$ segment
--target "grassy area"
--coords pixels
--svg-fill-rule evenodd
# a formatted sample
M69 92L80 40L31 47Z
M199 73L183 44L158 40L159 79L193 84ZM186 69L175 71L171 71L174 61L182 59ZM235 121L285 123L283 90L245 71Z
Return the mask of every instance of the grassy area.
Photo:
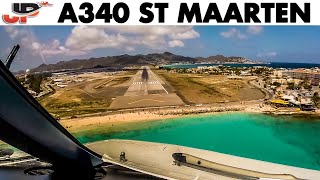
M125 75L135 75L136 74L138 70L126 70L125 73Z
M92 113L105 112L107 107L111 104L111 99L94 98L90 96L88 98L85 93L81 93L74 90L74 94L73 95L69 95L69 93L62 92L61 96L56 97L52 97L52 96L46 98L40 101L41 105L54 116L57 117L75 116L78 115Z
M185 102L190 104L207 103L212 103L223 102L227 101L230 102L245 101L259 99L263 98L264 94L260 90L250 86L247 81L250 79L234 80L229 80L226 76L214 75L192 74L182 74L166 73L166 71L156 71L161 76L172 86L174 90Z
M55 117L67 117L76 116L84 114L90 114L95 113L106 112L113 99L118 96L122 96L127 90L127 86L119 86L129 81L132 76L122 76L100 79L95 79L88 81L72 84L65 88L57 88L55 94L52 95L45 98L40 101L41 105Z
M98 75L94 74L86 81L68 85L68 87L64 88L56 89L55 94L48 96L39 102L52 114L57 117L76 116L84 114L98 113L107 111L113 99L119 96L123 96L129 86L129 82L132 77L131 72L112 76ZM177 74L169 73L159 70L155 71L166 83L165 87L170 93L175 92L186 104L202 104L224 102L235 102L252 100L264 98L264 94L258 89L250 86L248 83L249 78L245 78L241 80L229 80L226 76L197 74Z
M124 76L126 77L121 77L117 78L112 81L112 85L118 85L126 82L130 80L131 78L132 77Z

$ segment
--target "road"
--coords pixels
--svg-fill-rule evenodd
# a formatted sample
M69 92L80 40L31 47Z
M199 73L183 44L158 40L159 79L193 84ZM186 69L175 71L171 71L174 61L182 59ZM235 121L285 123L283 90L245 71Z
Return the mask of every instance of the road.
M250 80L249 83L250 84L255 87L259 89L265 93L265 99L269 100L273 99L273 95L274 97L273 93L268 90L262 86L260 86L254 82L258 79L252 79L254 80Z
M184 105L183 101L174 93L169 91L164 87L165 83L147 66L142 66L140 70L135 74L129 83L130 85L126 92L123 96L116 97L110 105L110 109L118 109L144 107L170 106L179 105Z

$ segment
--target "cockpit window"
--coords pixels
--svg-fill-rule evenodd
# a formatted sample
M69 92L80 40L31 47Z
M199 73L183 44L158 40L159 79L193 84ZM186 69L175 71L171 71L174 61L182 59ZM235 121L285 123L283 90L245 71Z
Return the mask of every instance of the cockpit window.
M246 26L234 28L226 27L176 27L172 26L164 27L89 27L85 26L43 27L8 27L0 29L0 38L2 42L0 46L1 59L4 64L15 44L20 44L20 49L13 61L10 70L19 82L46 111L81 143L85 145L98 141L120 139L173 144L258 160L316 170L320 170L319 156L320 140L320 120L319 116L320 98L320 68L317 48L320 39L316 33L317 27L280 27ZM18 151L0 142L0 150L9 148ZM307 49L301 48L301 42L309 45Z

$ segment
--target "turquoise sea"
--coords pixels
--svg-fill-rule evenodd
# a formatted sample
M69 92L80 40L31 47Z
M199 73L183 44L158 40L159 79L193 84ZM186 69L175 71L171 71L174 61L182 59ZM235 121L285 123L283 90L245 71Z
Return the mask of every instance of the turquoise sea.
M209 150L244 157L272 162L306 168L320 170L320 118L286 116L274 116L262 114L238 113L222 113L212 115L192 116L167 120L162 120L150 122L143 122L119 126L117 130L111 132L109 127L99 127L98 130L87 130L73 134L83 143L107 139L126 139L175 144Z

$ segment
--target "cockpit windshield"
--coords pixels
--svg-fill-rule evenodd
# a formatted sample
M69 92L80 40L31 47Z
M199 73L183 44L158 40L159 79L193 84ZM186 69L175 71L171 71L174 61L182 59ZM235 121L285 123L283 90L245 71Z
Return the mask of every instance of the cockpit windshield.
M1 105L0 118L17 118L16 124L6 124L10 130L24 129L26 133L18 137L28 136L24 142L40 147L41 157L51 153L56 155L59 160L53 161L49 158L48 163L60 163L61 155L50 148L67 146L75 149L65 151L74 162L69 164L75 164L80 156L95 165L105 162L119 165L162 178L171 177L148 164L149 160L159 156L155 163L163 170L174 162L174 178L183 179L182 172L193 174L207 170L227 172L214 176L219 179L227 174L236 174L243 178L248 174L252 177L270 177L287 179L319 177L320 165L320 110L320 70L318 45L320 40L318 27L246 26L235 27L223 26L149 26L145 27L141 26L66 26L56 27L36 26L28 27L8 26L0 29L0 57L3 69L9 69L15 79L11 80L7 70L1 71L2 80L9 82L0 84L1 90L0 101L16 103L15 107L19 107L15 113L5 113L10 105ZM12 165L17 161L33 162L39 158L33 155L37 153L21 141L14 148L3 141L13 142L12 137L6 136L0 143L0 167ZM178 166L192 167L193 170L179 170ZM274 163L283 171L272 170ZM210 177L207 171L199 177ZM76 148L79 154L72 156ZM19 86L13 86L17 79ZM167 157L160 153L171 154ZM38 136L41 131L44 137Z

